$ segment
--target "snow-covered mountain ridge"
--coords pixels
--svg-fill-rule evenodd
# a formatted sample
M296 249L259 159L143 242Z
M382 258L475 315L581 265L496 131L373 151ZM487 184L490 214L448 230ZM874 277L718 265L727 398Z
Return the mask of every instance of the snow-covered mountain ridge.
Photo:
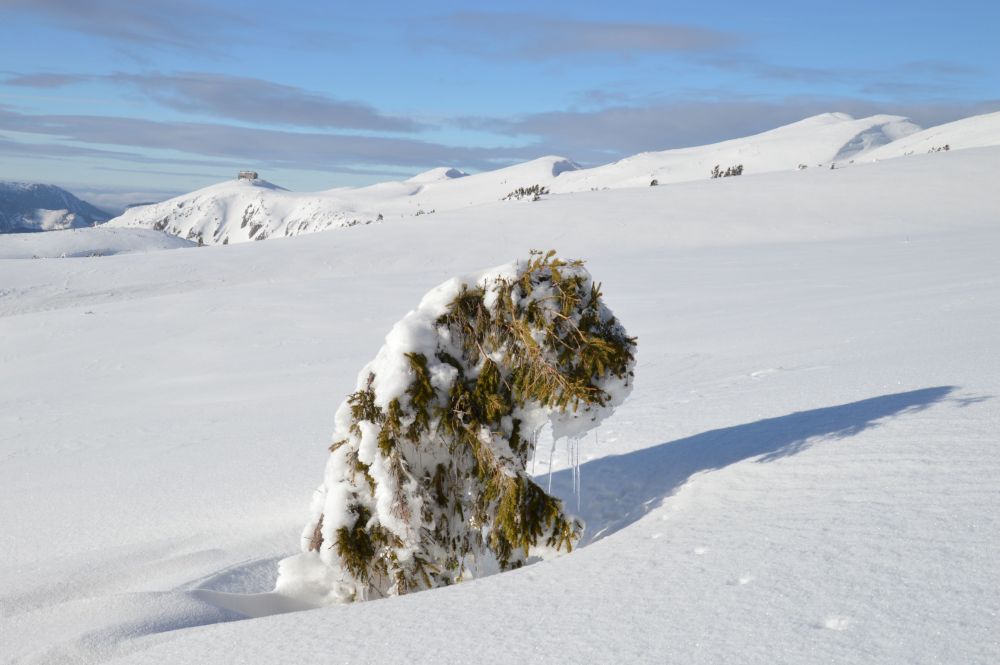
M552 156L485 173L468 175L456 169L436 168L406 180L385 182L363 187L347 187L312 193L291 192L263 180L236 180L219 183L161 203L130 209L110 222L110 226L151 228L209 245L234 243L295 235L377 222L389 216L410 217L495 201L516 187L551 181L562 173L580 168L569 160Z
M957 150L978 147L987 147L1000 145L1000 112L996 112L962 119L916 132L865 153L864 160L879 160L935 152Z
M110 215L59 187L53 185L15 182L0 182L0 233L40 231L87 227L109 220Z
M825 166L837 162L846 162L868 150L920 131L920 127L901 116L879 115L857 120L845 113L827 113L748 137L702 146L638 154L608 165L583 170L564 176L551 186L552 192L569 192L608 188L648 186L654 179L660 184L706 179L715 164L724 169L730 166L743 165L747 174L791 170L801 167Z
M583 168L565 157L549 156L491 171L468 175L454 168L440 167L402 181L390 181L362 187L342 187L314 193L294 193L261 180L224 182L154 205L131 209L109 223L113 226L153 228L206 244L225 244L296 235L334 228L374 223L389 218L412 217L497 202L518 188L538 185L555 194L666 184L707 179L712 168L742 165L746 174L846 165L878 155L892 156L891 147L929 133L902 116L880 115L857 119L843 113L826 113L748 137L697 147L642 153L600 167ZM962 120L967 141L955 139L953 148L1000 144L1000 113Z

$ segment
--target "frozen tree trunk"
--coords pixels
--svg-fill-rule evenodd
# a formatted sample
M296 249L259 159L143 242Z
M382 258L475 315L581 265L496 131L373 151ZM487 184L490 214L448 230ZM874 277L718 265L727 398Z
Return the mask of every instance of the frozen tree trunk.
M610 414L630 393L636 344L602 301L601 292L580 261L562 261L550 251L464 279L451 279L428 293L418 307L395 325L375 359L360 372L356 391L338 408L331 453L303 535L303 553L281 562L277 590L319 604L378 598L447 585L489 569L516 569L531 556L571 550L583 526L564 512L562 503L539 487L525 470L541 426L551 422L554 437L581 436Z

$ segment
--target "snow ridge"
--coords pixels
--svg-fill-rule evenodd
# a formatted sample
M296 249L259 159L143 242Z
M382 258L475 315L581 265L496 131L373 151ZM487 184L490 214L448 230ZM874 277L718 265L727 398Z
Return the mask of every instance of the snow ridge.
M948 123L910 134L864 155L865 160L873 161L943 150L948 145L948 151L960 149L987 147L1000 145L1000 111L971 117Z

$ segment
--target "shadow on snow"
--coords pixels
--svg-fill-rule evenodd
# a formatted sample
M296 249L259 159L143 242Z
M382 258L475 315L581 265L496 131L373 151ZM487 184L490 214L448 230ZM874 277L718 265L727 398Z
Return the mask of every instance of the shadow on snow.
M573 511L586 522L587 528L580 545L584 546L609 535L635 522L673 493L696 473L722 468L752 458L764 463L797 454L818 441L847 438L878 425L881 420L925 409L951 395L955 387L942 386L880 396L846 404L793 413L788 415L706 432L625 454L605 457L580 465L583 488L579 510ZM552 493L565 501L567 506L575 506L572 468L553 473ZM543 487L548 483L540 475L539 480Z
M605 537L635 522L674 492L696 473L721 468L750 458L765 463L796 454L822 440L847 438L874 427L887 418L920 411L947 399L956 388L944 386L886 395L841 405L805 411L737 426L715 430L621 455L605 457L580 466L585 487L579 511L574 511L588 523L581 546ZM225 570L206 587L188 592L190 596L220 611L219 621L256 617L310 608L295 600L276 593L231 593L211 588L219 585L227 589L251 568L268 561ZM553 474L552 492L566 501L567 505L575 505L572 468ZM989 398L948 398L961 407ZM176 624L180 627L210 623L213 616ZM548 483L544 475L537 478L543 486ZM139 634L151 632L140 628Z

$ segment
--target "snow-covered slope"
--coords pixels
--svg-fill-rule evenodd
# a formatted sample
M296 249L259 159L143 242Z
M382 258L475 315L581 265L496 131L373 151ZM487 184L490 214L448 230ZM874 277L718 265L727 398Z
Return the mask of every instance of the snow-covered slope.
M797 169L801 165L813 167L851 160L857 154L874 146L883 145L918 131L918 126L902 116L878 115L856 120L845 113L826 113L756 135L705 146L644 153L604 166L579 171L560 178L551 186L554 192L584 191L591 188L648 186L654 178L660 184L705 179L716 164L722 169L742 164L747 174Z
M110 215L79 199L69 192L53 185L11 182L0 182L0 233L54 230L87 227L108 220Z
M467 176L468 174L458 169L446 167L440 167L426 171L411 178L406 182L415 183L431 183L444 181Z
M776 664L994 665L1000 612L1000 451L996 435L1000 414L1000 276L996 260L1000 198L992 182L1000 147L827 169L555 196L533 203L500 202L422 217L278 242L58 261L0 261L0 661L20 663L538 663ZM392 324L434 284L549 247L585 260L616 314L639 341L633 396L581 448L582 493L576 498L565 446L544 441L534 471L588 521L587 542L574 553L513 572L397 599L223 623L278 606L270 595L278 559L298 550L301 525L327 452L335 409Z
M46 233L21 233L0 235L0 259L51 258L66 258L107 256L124 253L146 252L196 246L192 242L159 231L144 229L119 229L98 226L93 228L71 229Z
M159 203L131 208L108 223L109 227L128 227L151 228L204 244L222 244L315 232L338 226L348 226L363 221L349 217L350 211L341 206L331 205L323 194L302 194L291 192L263 179L226 181Z
M916 132L920 128L901 116L879 115L857 120L841 112L820 115L754 136L701 147L645 153L606 166L584 169L564 157L550 156L471 176L455 169L437 168L404 181L386 182L360 188L338 188L312 194L296 194L261 182L229 181L160 204L133 209L112 221L110 225L154 228L208 244L222 244L296 235L337 227L352 226L395 217L413 217L496 202L519 188L540 185L557 194L599 189L648 186L654 178L661 184L707 179L712 168L743 164L747 174L796 169L801 163L810 166L848 160L863 151Z
M565 158L557 156L548 156L492 171L468 175L454 169L446 171L435 169L401 182L387 182L359 188L337 188L325 192L335 202L355 210L377 210L386 217L414 216L426 213L453 210L497 201L519 187L529 187L534 184L551 182L561 175L579 169L578 165ZM440 178L441 173L452 173Z
M1000 112L996 112L963 119L927 129L911 134L892 143L865 153L862 158L866 160L879 160L945 150L946 145L947 151L1000 145Z

